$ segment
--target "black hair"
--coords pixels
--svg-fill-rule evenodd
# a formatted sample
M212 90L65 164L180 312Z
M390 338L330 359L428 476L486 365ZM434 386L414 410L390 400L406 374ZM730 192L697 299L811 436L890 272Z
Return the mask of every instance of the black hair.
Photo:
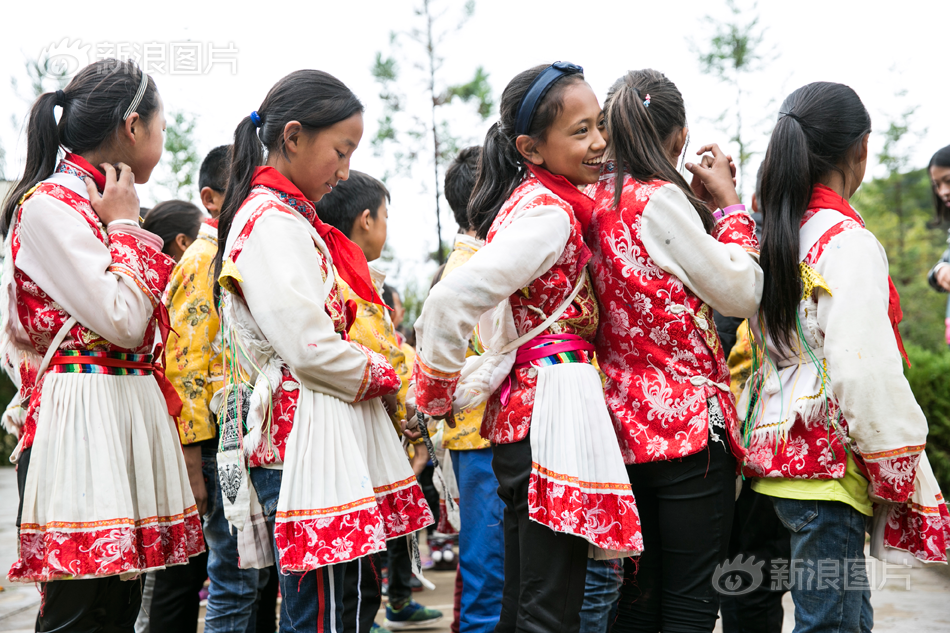
M21 197L37 183L49 177L54 171L60 146L73 153L82 154L96 150L117 139L119 130L124 124L123 116L135 97L142 80L142 71L134 63L105 59L93 63L80 70L62 91L44 93L38 97L31 108L26 126L27 138L27 157L23 176L12 187L4 200L0 229L6 235ZM142 99L135 110L144 124L148 125L159 104L158 91L153 79L149 77ZM55 118L54 107L61 105L62 113L58 124Z
M503 92L499 109L500 118L488 131L478 163L477 177L468 206L470 226L475 229L479 238L485 239L497 213L527 173L525 160L517 148L515 130L519 107L524 96L540 73L550 66L546 64L533 67L516 75L508 84ZM527 135L535 140L544 141L549 127L553 124L563 108L563 96L565 88L575 83L584 81L584 75L580 73L559 76L538 104Z
M780 115L771 137L762 167L760 204L764 206L760 262L764 275L764 287L761 306L761 313L767 333L780 348L791 349L802 289L799 265L799 235L801 220L808 208L814 187L828 174L837 172L844 176L843 164L856 156L866 135L871 131L871 119L859 96L847 85L817 81L797 89L786 98L780 109Z
M369 209L371 217L376 218L378 210L384 200L390 200L390 193L383 183L371 176L355 170L350 170L348 179L339 182L332 192L324 196L315 206L320 219L338 229L347 237L351 237L353 225L357 218L364 210Z
M936 187L932 187L932 192L937 222L950 222L950 205L945 204L937 193ZM930 168L935 167L942 167L946 168L950 167L950 144L937 151L932 157L928 165L928 178Z
M611 150L617 166L614 205L619 204L623 186L624 172L628 173L635 179L642 182L661 180L678 186L698 213L707 232L711 232L715 222L711 212L703 202L697 198L683 176L668 158L676 134L686 127L685 105L680 91L664 74L652 69L630 71L615 82L608 91L604 106ZM652 98L648 107L643 104L646 94Z
M394 288L388 284L384 283L383 287L383 291L381 297L387 306L394 306L394 293L396 293Z
M461 150L446 171L444 183L444 193L461 231L467 231L472 228L469 218L469 202L476 180L478 164L481 153L481 146L471 146Z
M159 236L163 241L163 253L170 255L170 246L179 234L184 234L193 240L197 237L200 227L206 216L197 206L189 202L181 200L169 200L158 204L148 211L142 224L142 228Z
M231 145L221 145L211 150L206 156L202 162L199 170L198 187L199 192L206 187L223 194L226 189L228 178L229 162L231 149Z
M297 120L305 131L315 132L333 125L363 111L363 105L351 90L330 74L316 70L298 70L284 77L274 85L256 111L261 127L257 127L250 116L243 118L236 128L230 156L228 183L219 219L219 247L215 262L215 280L220 275L223 259L224 249L234 216L249 195L255 169L264 164L264 151L285 153L284 129L287 123ZM221 294L216 280L214 293L216 298Z

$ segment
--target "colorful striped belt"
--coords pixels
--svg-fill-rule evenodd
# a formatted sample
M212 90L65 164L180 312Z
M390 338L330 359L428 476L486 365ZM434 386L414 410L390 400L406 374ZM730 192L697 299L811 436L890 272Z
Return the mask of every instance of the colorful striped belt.
M518 349L514 366L512 371L528 366L548 366L567 363L591 363L592 353L595 349L594 345L574 334L543 334L536 337ZM512 385L512 378L510 374L501 386L500 397L502 405L506 406L509 402Z

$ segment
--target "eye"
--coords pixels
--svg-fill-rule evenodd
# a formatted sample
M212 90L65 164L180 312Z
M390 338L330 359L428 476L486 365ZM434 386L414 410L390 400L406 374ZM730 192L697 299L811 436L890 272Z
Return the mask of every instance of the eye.
M585 126L586 127L581 127L581 128L577 130L576 134L585 134L588 132L588 128Z
M342 152L337 151L338 156L340 159L344 159L345 158L345 154L341 153Z

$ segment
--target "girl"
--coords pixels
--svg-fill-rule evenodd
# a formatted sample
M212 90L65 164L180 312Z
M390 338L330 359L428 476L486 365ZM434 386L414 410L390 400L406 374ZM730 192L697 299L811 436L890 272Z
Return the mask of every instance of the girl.
M866 168L871 120L859 97L847 85L819 82L797 89L784 102L763 163L761 190L765 218L761 260L766 282L760 315L751 321L756 369L740 398L740 410L746 415L743 438L749 448L744 473L757 477L753 489L771 497L778 517L791 533L791 557L798 567L790 576L797 631L825 630L870 631L873 623L864 560L865 529L875 501L880 503L882 546L906 551L923 560L946 560L945 509L923 452L928 425L902 372L899 299L889 278L886 254L848 201L861 184Z
M593 192L596 206L587 236L593 251L592 272L603 319L596 340L597 358L606 377L605 393L642 520L644 551L638 562L628 561L615 631L713 631L719 602L712 580L716 566L725 559L734 505L738 429L725 357L712 317L713 308L728 316L750 316L757 307L762 287L753 223L735 193L729 161L715 145L701 148L699 154L712 150L701 165L686 165L696 175L692 190L675 167L688 136L683 99L675 84L655 70L630 71L610 88L605 105L608 133L615 163L607 165ZM706 204L724 210L712 214Z
M931 180L935 212L935 218L937 222L945 222L950 221L950 144L938 151L932 156L928 168L929 176ZM950 248L948 248L940 260L931 270L928 276L929 283L934 289L939 291L950 292ZM948 341L950 345L950 317L947 321Z
M452 402L473 328L480 319L480 335L489 350L485 358L499 364L496 375L511 374L488 400L480 434L492 442L493 467L505 507L505 579L501 615L496 631L578 631L589 554L606 559L634 555L642 549L637 513L605 406L598 373L590 363L598 315L585 267L590 254L582 238L593 202L576 188L597 181L606 148L601 109L579 66L560 62L523 71L508 84L502 96L500 120L487 133L469 209L473 226L486 245L433 288L416 325L418 352L414 373L417 407L426 414L451 418Z
M23 407L16 453L20 499L19 558L8 573L11 580L43 583L37 630L132 630L141 599L139 582L123 582L145 571L183 563L203 549L200 524L177 436L168 413L177 414L181 404L150 353L167 317L160 300L174 262L162 253L162 239L138 227L139 206L133 183L146 183L162 152L164 123L163 105L154 82L134 65L106 59L86 67L62 90L41 95L30 112L26 170L4 203L2 221L7 234L3 279L2 358L15 367ZM60 145L68 150L63 161L55 162ZM56 107L63 109L58 125L53 112Z
M350 158L363 135L362 104L338 79L317 70L301 70L288 75L273 87L259 108L241 122L235 131L229 182L219 221L219 248L216 263L223 289L221 312L227 349L240 354L255 383L253 401L263 403L264 415L254 415L245 449L251 468L251 481L274 534L282 597L281 631L341 631L343 563L386 549L384 540L412 533L432 523L432 517L379 397L398 391L399 378L383 356L347 339L355 310L342 302L336 274L364 300L380 303L360 248L317 217L314 204L348 176ZM227 389L237 389L240 381L233 370L227 373Z
M200 227L207 216L196 206L190 202L179 200L170 200L158 204L147 212L143 221L142 227L147 230L158 235L163 241L163 252L178 262L188 247L197 239Z

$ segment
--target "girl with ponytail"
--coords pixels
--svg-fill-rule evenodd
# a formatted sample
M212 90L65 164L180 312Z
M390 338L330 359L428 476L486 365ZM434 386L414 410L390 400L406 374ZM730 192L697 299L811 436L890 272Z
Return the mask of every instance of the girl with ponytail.
M601 109L579 66L560 62L523 71L508 84L501 99L500 119L487 134L469 207L472 226L487 243L468 261L433 287L416 326L418 353L414 371L416 405L421 412L443 418L453 427L453 398L460 409L488 400L480 433L492 442L492 464L505 510L505 577L501 616L495 631L579 631L588 555L603 559L637 555L642 549L639 521L597 372L590 360L599 316L586 268L590 253L582 240L594 202L578 189L596 182L607 150ZM469 338L477 322L486 353L463 370Z
M791 589L796 608L796 629L871 630L870 588L854 584L865 576L864 541L868 519L874 514L871 554L891 562L946 561L947 511L924 453L928 424L902 371L903 349L898 326L901 316L899 297L889 277L886 252L848 201L862 183L866 168L871 119L856 92L844 85L819 81L795 90L782 104L762 167L761 200L765 215L761 259L766 284L759 316L751 320L756 368L739 399L747 455L743 474L756 478L752 489L771 497L777 514L791 534L791 557L809 569L835 569L821 584L793 583Z
M11 580L43 583L37 630L132 630L141 602L139 573L185 563L203 550L201 526L171 415L177 415L182 404L164 376L162 346L153 351L157 334L166 335L167 316L160 299L175 261L162 253L163 239L139 227L139 204L133 183L146 183L163 150L163 105L153 80L133 64L107 60L85 67L61 90L39 96L28 120L26 170L3 204L4 251L0 356L17 383L18 393L2 420L20 439L14 455L20 495L19 558L8 573ZM57 163L60 146L67 152Z
M714 144L700 148L701 163L685 165L695 175L691 187L676 168L688 135L683 97L671 80L655 70L629 71L612 85L604 105L612 158L592 192L596 205L587 237L593 252L591 268L601 312L607 316L598 332L595 350L604 376L606 397L620 442L632 490L642 513L644 552L637 562L628 561L614 631L713 631L720 600L712 577L727 553L735 496L736 460L742 455L726 357L713 322L713 308L728 316L749 317L755 312L762 289L762 272L758 265L754 224L735 192L731 162Z
M233 505L240 494L255 495L273 534L273 543L259 543L258 554L274 547L280 572L282 631L341 631L344 563L385 550L386 540L411 534L434 522L380 398L399 390L400 380L384 356L349 340L347 333L356 310L342 301L337 275L365 301L381 304L360 248L319 218L313 205L348 177L350 159L363 134L362 103L340 80L318 70L299 70L281 79L235 131L227 190L219 220L218 278L226 363L224 397L218 416L223 440L217 461L223 488L235 491L224 512L232 523L244 524L249 506ZM235 483L228 473L243 473L250 466L250 487L242 474ZM258 556L257 564L268 567L267 556ZM268 533L248 527L255 535Z

